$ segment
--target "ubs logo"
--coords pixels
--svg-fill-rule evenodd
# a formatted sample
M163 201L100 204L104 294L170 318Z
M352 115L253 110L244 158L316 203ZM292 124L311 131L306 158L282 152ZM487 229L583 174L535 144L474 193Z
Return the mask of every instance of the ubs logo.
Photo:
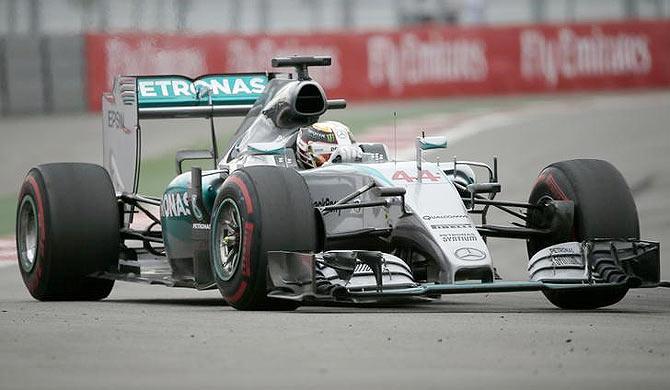
M482 260L486 258L486 254L481 250L475 248L467 247L463 247L455 251L455 256L459 259L466 261L477 261Z

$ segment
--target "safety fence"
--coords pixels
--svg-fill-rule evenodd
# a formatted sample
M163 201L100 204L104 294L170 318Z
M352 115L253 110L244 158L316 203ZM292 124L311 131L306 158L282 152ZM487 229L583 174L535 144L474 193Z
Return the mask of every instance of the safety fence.
M28 112L99 111L102 92L110 88L115 74L180 74L195 76L208 73L270 71L270 58L282 55L330 55L334 60L330 68L313 69L312 76L321 82L330 97L367 100L499 94L670 87L670 19L656 21L528 25L499 27L455 27L432 25L397 30L344 33L261 35L226 35L100 34L38 38L16 36L0 38L0 108L4 114Z
M86 68L84 52L84 37L80 35L45 37L18 35L0 36L0 113L5 115L12 114L79 112L86 110Z
M205 73L258 71L269 70L270 57L281 55L306 54L330 55L333 59L333 67L313 70L313 77L322 83L329 96L371 100L463 95L567 91L670 86L670 21L588 23L586 24L461 28L436 26L377 32L299 35L245 36L207 35L190 37L162 35L88 35L86 39L89 107L96 111L100 106L100 93L111 85L115 74L174 73L194 76Z

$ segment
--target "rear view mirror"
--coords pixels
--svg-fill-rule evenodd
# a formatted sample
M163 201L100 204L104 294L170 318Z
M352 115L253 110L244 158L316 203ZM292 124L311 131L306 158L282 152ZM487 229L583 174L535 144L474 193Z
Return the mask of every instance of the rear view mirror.
M421 150L443 149L447 149L447 136L432 136L430 137L420 137L417 139Z
M425 137L422 132L422 136L416 138L416 156L417 172L418 176L422 169L422 152L426 150L441 149L447 149L447 140L446 136L435 136Z

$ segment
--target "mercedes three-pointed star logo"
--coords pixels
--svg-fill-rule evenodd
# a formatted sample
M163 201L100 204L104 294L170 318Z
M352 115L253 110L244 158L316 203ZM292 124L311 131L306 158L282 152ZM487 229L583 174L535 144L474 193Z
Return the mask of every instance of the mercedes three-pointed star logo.
M475 261L482 260L486 258L486 253L481 250L475 248L467 247L463 247L455 251L455 256L459 259L466 261Z

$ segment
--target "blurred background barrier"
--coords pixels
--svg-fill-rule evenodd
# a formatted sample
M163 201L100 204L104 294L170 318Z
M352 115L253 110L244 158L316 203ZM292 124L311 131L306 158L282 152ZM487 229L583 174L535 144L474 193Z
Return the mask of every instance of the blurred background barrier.
M39 37L27 36L9 36L4 41L4 64L6 88L6 101L3 102L8 112L15 113L47 112L48 102L48 84L45 71L46 63L43 48L42 41Z
M114 35L108 34L87 34L86 41L88 70L87 79L89 109L100 110L100 95L109 88L115 75L125 74L177 73L192 76L208 73L269 70L270 58L277 55L316 54L332 56L334 66L313 70L314 77L321 82L330 96L366 100L534 92L571 91L670 86L670 21L630 21L618 22L502 27L460 27L431 25L381 32L254 35L214 35L194 36L147 34Z
M53 112L80 112L86 109L85 98L85 74L86 68L84 52L84 38L80 35L72 35L68 36L57 36L48 38L45 43L48 61L49 89L49 109Z
M0 41L0 109L3 114L55 113L80 112L86 110L85 90L85 73L84 38L80 35L42 36L21 35L4 36Z
M581 90L668 86L668 63L670 0L251 0L0 0L0 114L80 112L99 109L101 92L110 87L112 75L124 73L181 73L193 76L207 72L268 70L270 57L280 54L325 54L334 57L334 67L316 74L330 94L368 100L376 99Z
M138 31L154 33L221 34L298 33L319 32L388 30L427 22L456 25L491 25L545 23L568 23L586 21L662 18L670 16L670 0L0 0L0 34L71 34L93 32L118 33Z

